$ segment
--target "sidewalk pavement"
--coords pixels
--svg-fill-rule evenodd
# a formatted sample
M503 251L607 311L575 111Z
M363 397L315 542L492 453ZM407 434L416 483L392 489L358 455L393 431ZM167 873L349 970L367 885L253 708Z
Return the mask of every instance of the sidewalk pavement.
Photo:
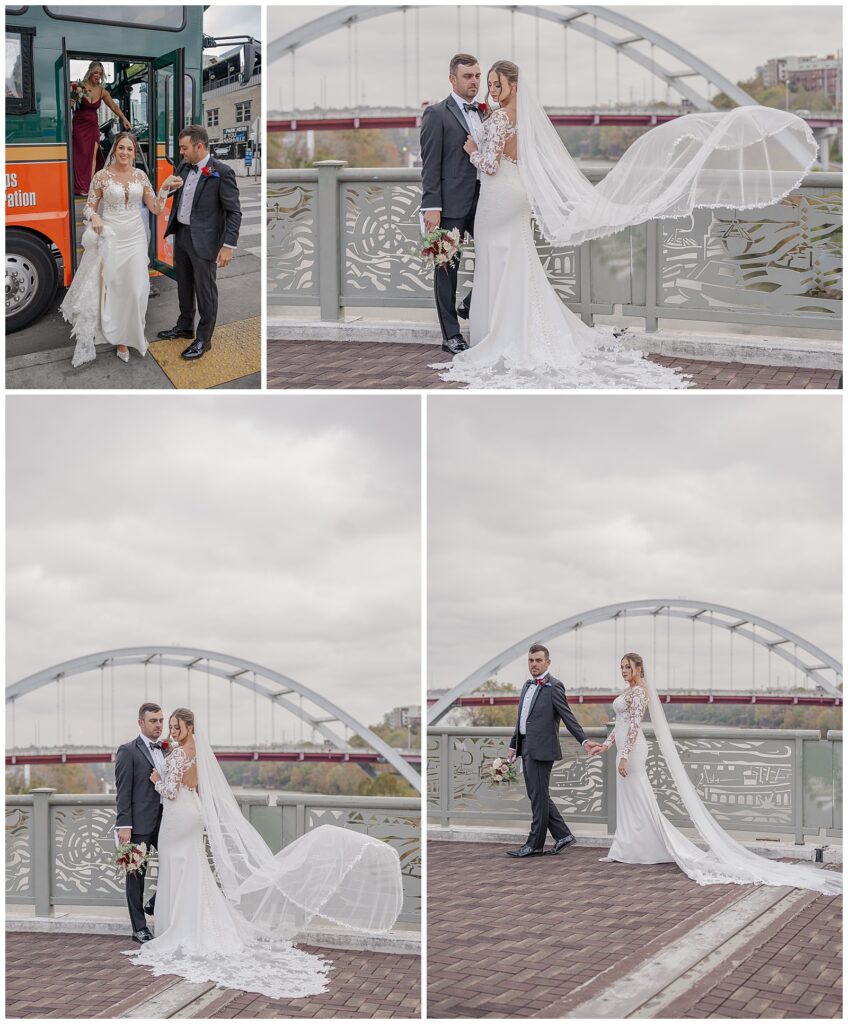
M449 362L450 356L435 345L426 344L356 341L269 341L267 352L267 383L269 388L309 389L364 388L402 389L407 388L437 389L462 388L461 384L443 382L430 364ZM836 389L840 378L839 370L700 360L669 356L651 356L652 361L693 376L690 387L697 389Z
M841 899L788 888L725 885L698 887L672 864L632 866L599 862L603 850L578 844L559 855L514 860L505 856L506 845L429 841L428 846L428 1013L430 1017L580 1018L819 1017L841 1017ZM617 1005L610 1005L610 993L619 993Z
M414 1018L420 1016L420 957L300 946L323 957L333 965L327 993L302 999L274 1000L252 993L237 992L208 985L193 985L173 976L154 977L147 969L134 966L122 952L136 948L129 937L22 932L6 932L6 1015L10 1018L50 1018L193 1017L202 1019L261 1018L360 1018L393 1017Z

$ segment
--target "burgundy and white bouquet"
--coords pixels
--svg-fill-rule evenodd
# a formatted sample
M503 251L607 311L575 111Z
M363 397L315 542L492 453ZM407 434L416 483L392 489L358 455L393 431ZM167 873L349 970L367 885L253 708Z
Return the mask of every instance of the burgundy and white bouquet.
M113 863L127 874L134 874L145 866L149 858L149 851L146 843L134 844L129 841L118 846Z
M436 228L423 236L420 253L423 263L431 265L435 268L442 267L447 271L451 264L459 261L462 250L460 234L457 228L449 230L442 228Z
M87 89L82 80L71 83L70 90L70 97L72 104L76 104L87 95Z
M491 786L508 785L512 784L518 781L518 771L514 762L510 762L507 758L496 757L489 764L484 766L483 770L483 774Z

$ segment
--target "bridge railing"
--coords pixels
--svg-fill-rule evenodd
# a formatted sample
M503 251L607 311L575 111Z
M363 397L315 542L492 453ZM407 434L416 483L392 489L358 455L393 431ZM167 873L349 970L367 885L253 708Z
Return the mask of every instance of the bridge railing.
M800 845L807 835L842 837L842 733L831 731L823 740L817 730L740 729L698 726L671 726L685 768L710 813L725 829L760 836L789 835ZM506 757L512 728L427 727L427 782L428 822L443 826L529 824L530 808L522 780L508 787L489 784L485 771L495 757ZM564 760L553 765L550 793L568 823L599 826L612 836L616 827L616 759L610 754L588 759L568 733L562 732ZM648 773L663 813L677 826L692 827L655 743L650 725L644 730L649 743ZM586 729L590 738L603 739L608 730Z
M53 789L38 789L29 794L6 796L6 903L34 906L36 916L49 916L57 906L124 906L124 879L110 862L114 852L115 796L58 794ZM409 798L331 796L296 793L265 794L236 794L242 811L275 853L306 832L327 823L369 834L392 845L399 853L403 876L404 900L400 921L418 925L421 911L421 801ZM156 858L152 859L149 877L156 878Z
M842 186L839 174L810 174L796 191L769 209L735 213L729 210L697 210L690 218L651 222L575 248L554 248L537 236L537 247L550 281L563 301L589 325L596 315L621 314L642 319L648 331L657 331L659 318L775 328L790 332L806 329L840 332L842 311ZM320 307L321 320L337 320L361 307L403 309L432 306L432 275L418 255L421 184L419 169L347 169L345 161L320 161L310 169L269 170L267 201L268 245L268 300L270 305ZM470 282L473 269L473 245L462 252L460 294ZM600 181L603 170L588 176Z

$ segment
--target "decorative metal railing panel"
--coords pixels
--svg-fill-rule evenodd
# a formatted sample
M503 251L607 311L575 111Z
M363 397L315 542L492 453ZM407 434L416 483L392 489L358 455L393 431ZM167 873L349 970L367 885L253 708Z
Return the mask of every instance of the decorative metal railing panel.
M6 805L6 902L23 903L31 903L34 898L32 875L32 806L12 806Z
M54 905L121 906L125 902L123 878L113 864L115 807L114 797L58 795L49 791L37 791L32 794L6 797L6 898L9 903L36 904L37 913L47 914ZM333 797L304 794L273 794L271 806L263 796L240 796L239 802L245 815L252 821L275 852L307 831L327 823L364 832L392 845L400 855L405 899L400 920L415 924L421 920L421 808L417 799ZM147 876L155 881L158 860L153 855Z
M811 174L797 191L768 209L737 213L727 210L700 210L686 219L649 223L576 248L552 248L537 234L537 247L549 279L562 299L589 323L594 314L610 314L618 304L625 315L643 318L648 330L656 330L658 318L770 326L786 329L816 328L836 332L842 328L842 188L839 174ZM418 257L420 173L413 169L344 169L343 162L323 162L308 170L270 170L268 197L268 298L271 305L320 305L322 318L338 319L346 307L375 306L401 309L431 306L432 274ZM462 256L460 295L473 274L473 243Z
M810 730L763 730L675 727L673 731L686 771L711 814L726 828L741 832L793 834L799 842L805 833L841 834L841 734L831 733L826 741ZM486 769L493 758L506 756L511 730L498 728L455 729L430 726L428 730L427 765L429 816L433 823L529 820L530 809L523 784L494 786L488 781ZM551 779L551 795L566 818L576 823L604 823L614 833L616 805L614 757L587 759L567 734L562 735L564 759L555 764ZM662 812L674 823L685 828L691 824L648 727L649 753L648 774ZM603 731L590 729L588 735L604 735Z

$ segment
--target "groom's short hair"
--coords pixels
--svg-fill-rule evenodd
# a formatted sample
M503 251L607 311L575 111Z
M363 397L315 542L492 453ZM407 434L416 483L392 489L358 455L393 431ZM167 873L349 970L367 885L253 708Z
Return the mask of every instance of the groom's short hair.
M158 704L150 702L145 702L140 706L138 716L138 721L143 721L147 712L154 713L161 712L161 708Z
M471 66L479 64L478 59L472 55L465 53L460 53L453 56L450 62L449 72L452 77L456 75L458 66L463 65L467 65Z
M541 644L536 643L532 645L529 649L528 654L541 653L545 655L546 659L550 660L550 653L548 649Z
M189 137L193 146L202 143L208 150L209 144L209 138L207 130L203 126L193 124L185 126L179 133L178 138Z

